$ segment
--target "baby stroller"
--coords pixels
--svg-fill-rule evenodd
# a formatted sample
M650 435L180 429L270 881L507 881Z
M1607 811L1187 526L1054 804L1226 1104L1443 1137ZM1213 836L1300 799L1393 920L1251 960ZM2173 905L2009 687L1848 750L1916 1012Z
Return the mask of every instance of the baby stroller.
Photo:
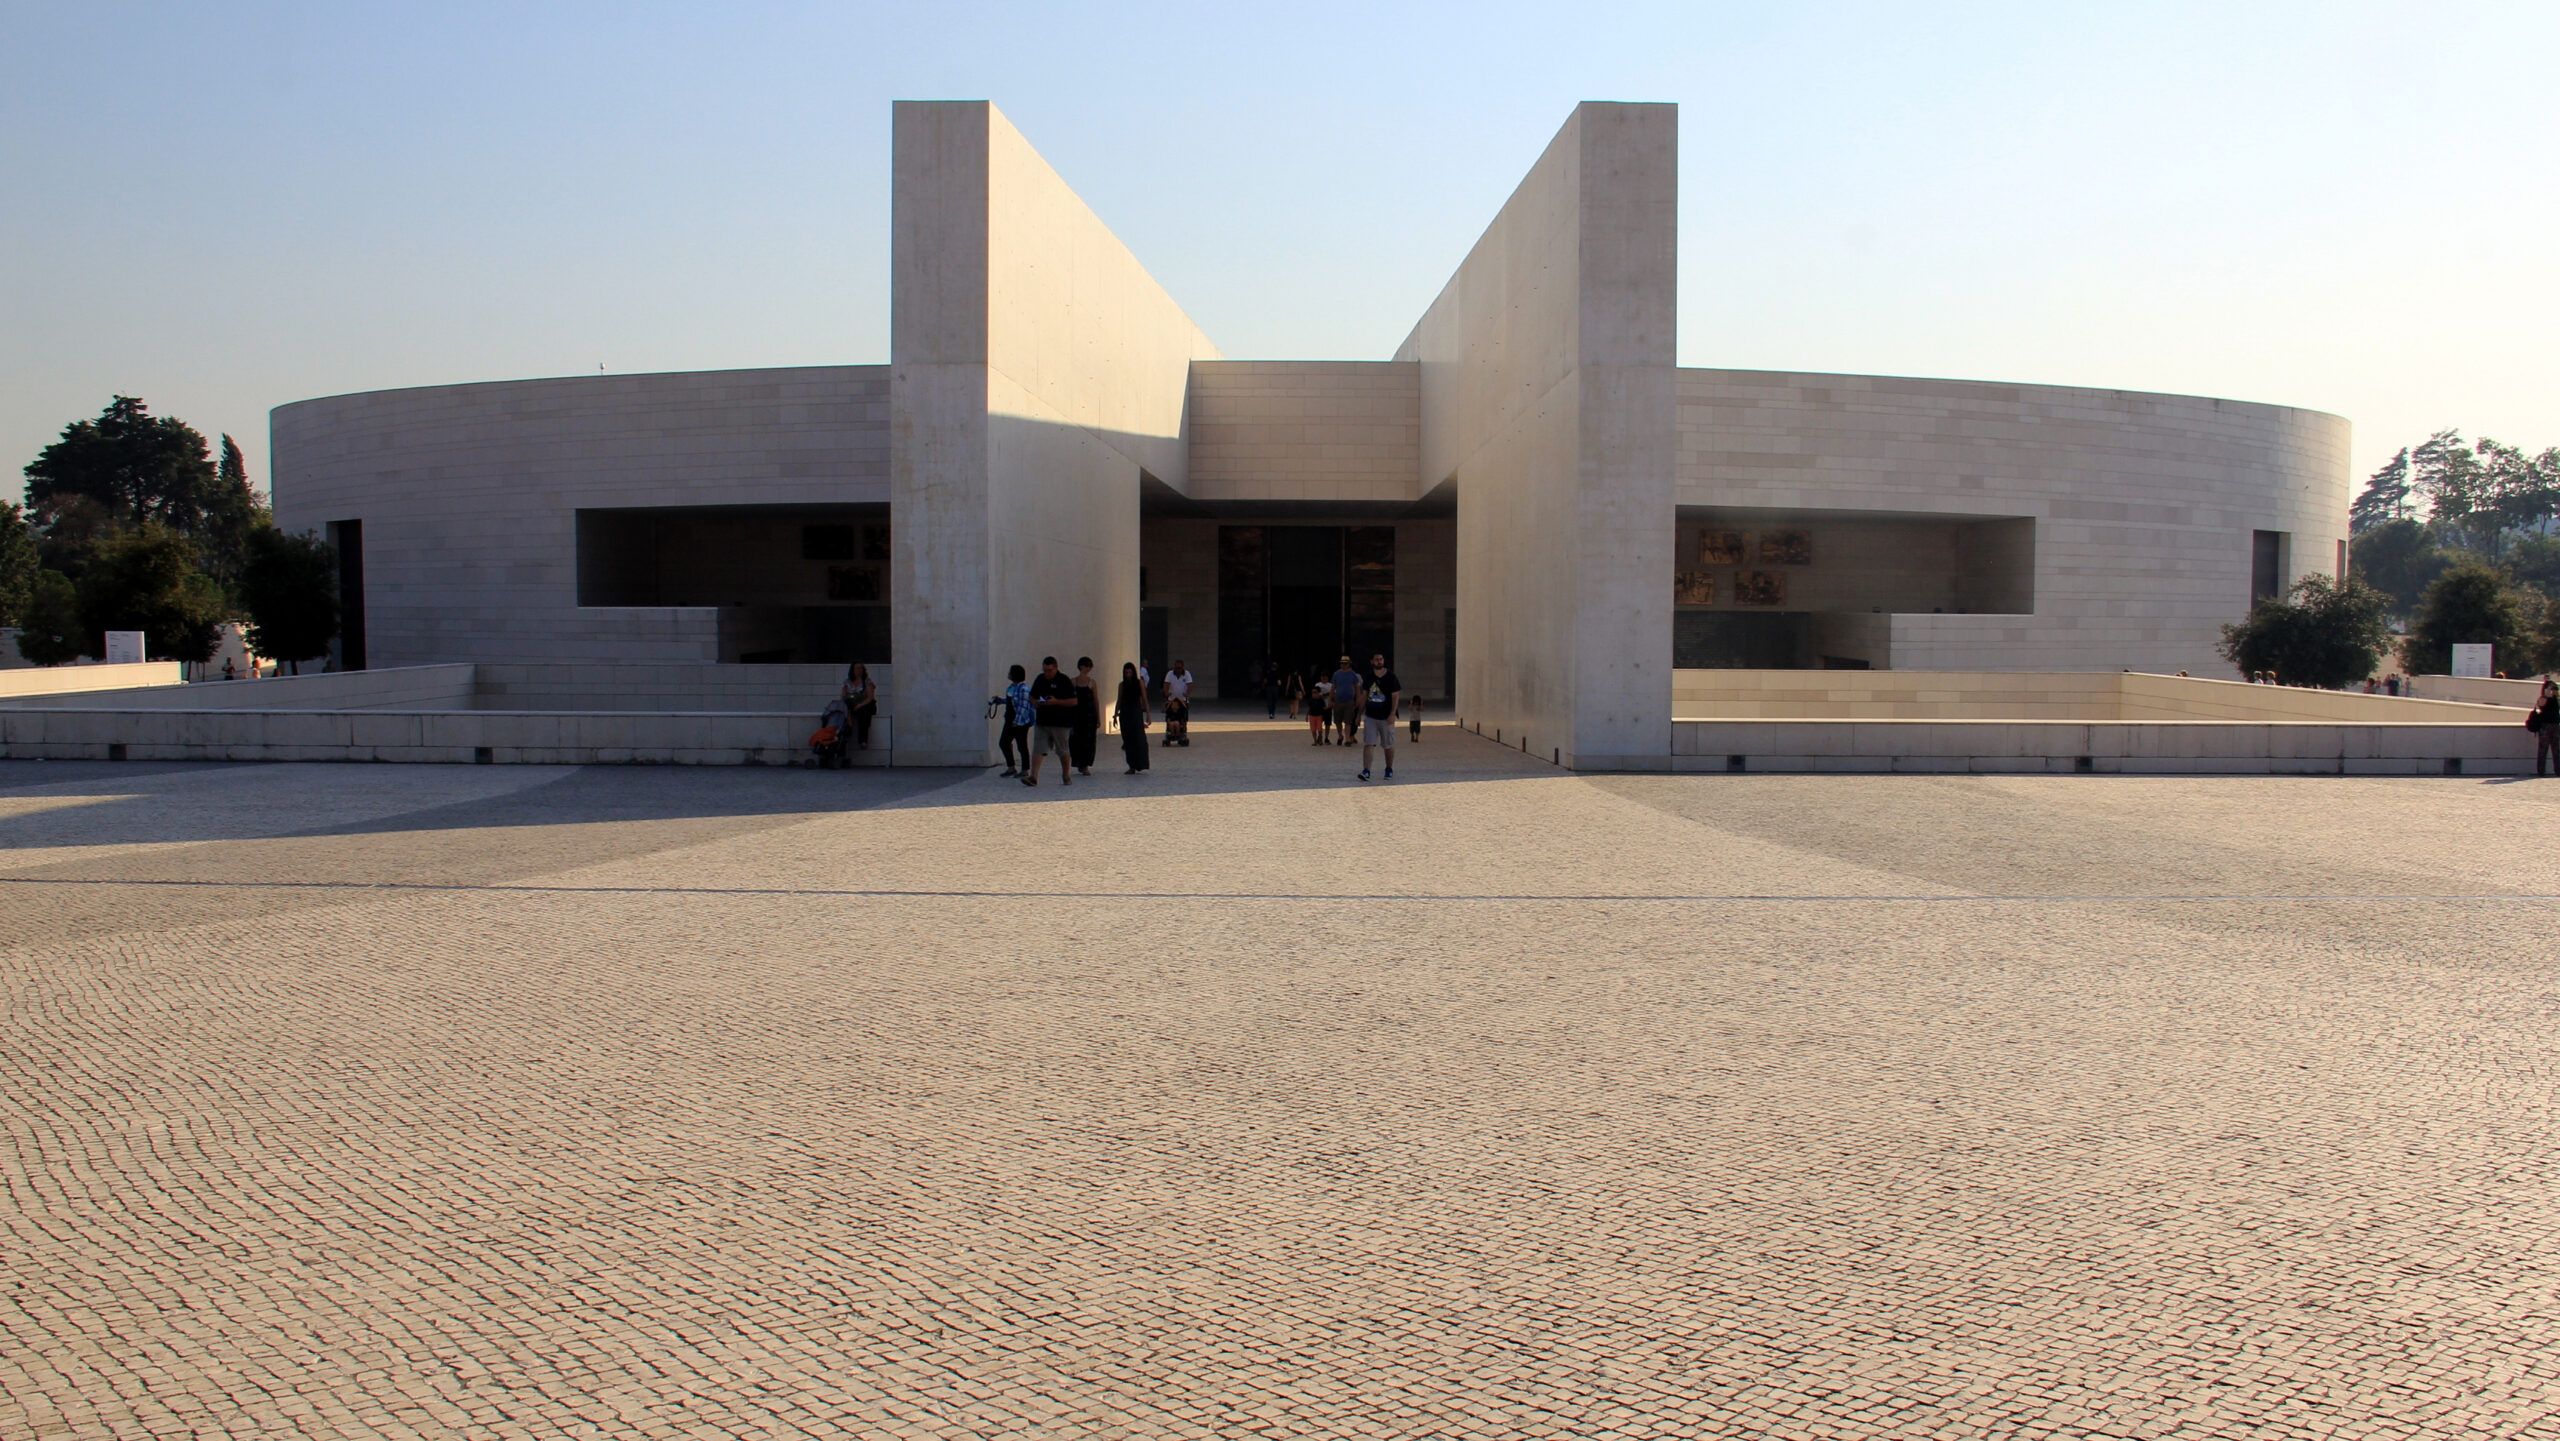
M819 727L808 740L820 769L835 768L851 768L846 746L850 736L850 714L841 698L830 702L821 715Z
M1163 744L1168 747L1175 745L1188 746L1188 717L1190 706L1187 698L1168 698L1165 705L1165 730Z

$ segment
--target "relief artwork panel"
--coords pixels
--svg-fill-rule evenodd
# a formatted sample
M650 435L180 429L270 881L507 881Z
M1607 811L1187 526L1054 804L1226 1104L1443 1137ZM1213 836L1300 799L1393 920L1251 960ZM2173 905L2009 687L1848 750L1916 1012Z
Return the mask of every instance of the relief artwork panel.
M1759 538L1759 560L1762 564L1811 565L1810 532L1803 530L1773 530L1761 532Z
M1708 566L1736 565L1742 563L1747 559L1744 533L1740 531L1709 529L1700 533L1700 564Z
M1736 578L1734 588L1734 603L1741 605L1770 606L1784 604L1786 589L1784 572L1756 571L1741 572Z
M1715 577L1711 572L1684 570L1675 574L1675 605L1713 605L1715 601Z

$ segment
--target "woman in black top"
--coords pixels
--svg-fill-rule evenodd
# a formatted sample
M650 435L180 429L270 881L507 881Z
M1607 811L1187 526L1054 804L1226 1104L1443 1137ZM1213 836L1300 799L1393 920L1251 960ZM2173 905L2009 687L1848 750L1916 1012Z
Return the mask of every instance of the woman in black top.
M2545 680L2527 722L2536 737L2536 776L2543 776L2547 757L2554 774L2560 774L2560 684L2552 680Z
M1144 773L1149 767L1146 736L1147 714L1145 692L1138 679L1136 665L1124 662L1123 676L1118 688L1115 711L1129 775Z
M870 730L878 709L878 690L868 673L867 664L857 661L849 666L846 680L840 689L840 698L846 703L853 726L858 749L867 749Z

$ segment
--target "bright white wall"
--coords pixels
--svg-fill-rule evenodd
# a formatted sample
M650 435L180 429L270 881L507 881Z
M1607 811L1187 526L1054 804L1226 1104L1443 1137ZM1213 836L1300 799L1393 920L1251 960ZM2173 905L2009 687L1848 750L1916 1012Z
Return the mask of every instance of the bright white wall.
M1190 361L1216 358L1215 348L1118 240L990 103L900 102L895 113L891 490L895 543L892 570L894 647L909 687L900 707L900 764L981 764L994 742L983 708L1011 663L1089 653L1108 671L1137 654L1140 469L1178 488L1187 482L1184 418Z
M2352 488L2347 421L2316 411L2190 396L1909 378L1713 370L1679 371L1680 504L1774 508L1811 517L1826 509L2034 517L2034 614L1892 616L1890 658L1894 669L2015 670L2110 668L2220 675L2229 669L2214 650L2223 624L2240 619L2251 605L2251 531L2289 532L2292 579L2333 569Z
M1586 769L1657 768L1669 751L1674 452L1677 151L1676 106L1588 103L1578 106L1397 353L1421 365L1420 489L1457 481L1458 713Z
M296 533L350 518L363 521L367 662L374 668L475 660L716 661L717 611L708 607L578 607L575 512L582 507L874 503L888 499L890 378L884 366L569 377L369 392L302 401L270 413L277 524Z

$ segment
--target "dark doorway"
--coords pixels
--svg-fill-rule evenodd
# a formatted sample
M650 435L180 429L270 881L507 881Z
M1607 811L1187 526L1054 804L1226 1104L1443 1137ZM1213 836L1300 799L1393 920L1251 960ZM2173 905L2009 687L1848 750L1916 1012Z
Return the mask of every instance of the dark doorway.
M340 620L337 650L340 669L347 672L366 669L366 636L364 598L364 562L361 520L350 519L327 523L325 537L336 551L338 566Z
M1257 666L1267 658L1286 672L1330 671L1344 654L1365 670L1370 654L1387 653L1393 663L1395 531L1392 525L1374 526L1227 526L1220 529L1219 695L1230 697L1259 696Z
M1170 608L1163 606L1141 606L1140 664L1151 678L1163 676L1169 668Z

